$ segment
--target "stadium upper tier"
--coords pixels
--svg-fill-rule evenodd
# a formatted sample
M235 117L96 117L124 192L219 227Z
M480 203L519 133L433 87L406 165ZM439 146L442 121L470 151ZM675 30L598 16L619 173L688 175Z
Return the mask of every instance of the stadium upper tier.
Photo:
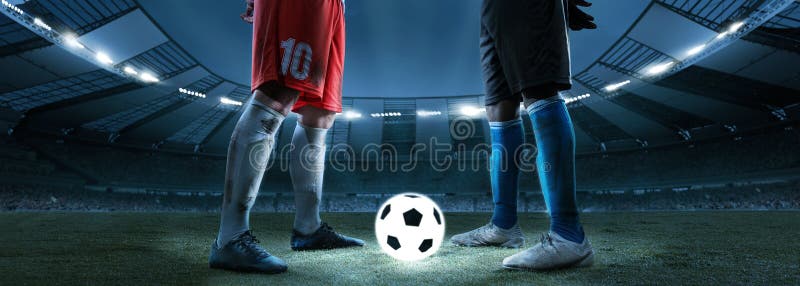
M249 98L249 27L238 19L241 2L200 0L188 5L179 1L134 0L31 1L5 0L0 9L0 126L9 132L32 131L73 136L91 141L175 151L223 154L242 104ZM800 2L789 0L745 1L721 1L714 5L696 5L702 0L674 0L630 1L600 1L592 8L601 25L597 32L571 33L574 88L561 94L569 102L580 152L627 150L721 136L795 120L800 116L800 56L796 31L800 25ZM344 143L359 148L372 143L388 143L401 150L417 143L437 142L478 144L487 142L487 126L483 119L477 24L479 1L391 1L348 2L348 58L346 64L344 113L337 119L329 143ZM467 134L457 134L453 128L466 122L470 124Z

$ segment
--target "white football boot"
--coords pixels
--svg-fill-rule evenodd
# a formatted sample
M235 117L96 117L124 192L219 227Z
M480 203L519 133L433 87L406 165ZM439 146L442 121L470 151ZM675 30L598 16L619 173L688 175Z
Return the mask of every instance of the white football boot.
M519 248L524 244L525 240L524 236L518 224L516 224L509 229L504 229L494 225L494 224L490 222L486 225L465 233L455 235L451 238L451 242L457 245L464 246L498 246L512 248Z
M538 271L574 267L587 267L593 265L594 253L587 237L583 242L579 244L565 239L556 233L551 232L542 236L540 242L531 248L506 258L503 261L503 267L509 269L532 270Z

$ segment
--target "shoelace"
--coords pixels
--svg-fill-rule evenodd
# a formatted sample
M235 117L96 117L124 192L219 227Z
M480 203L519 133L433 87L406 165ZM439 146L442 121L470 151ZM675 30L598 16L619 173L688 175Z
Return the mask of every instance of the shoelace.
M247 231L240 236L240 246L246 251L256 255L259 258L264 258L270 256L268 252L259 245L260 241L249 231Z
M540 240L542 246L546 246L548 245L552 247L553 245L552 237L551 237L548 232L547 234L542 234Z

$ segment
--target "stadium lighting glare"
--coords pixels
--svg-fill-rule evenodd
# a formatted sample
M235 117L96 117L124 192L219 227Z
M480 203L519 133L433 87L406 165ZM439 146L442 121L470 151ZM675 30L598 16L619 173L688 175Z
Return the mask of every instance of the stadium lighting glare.
M76 37L73 35L70 34L63 36L63 39L66 44L72 47L81 49L85 49L85 46L79 42L78 41Z
M591 97L591 94L588 93L575 97L565 99L566 104L567 103L571 103L576 101L585 99Z
M222 104L238 106L242 106L244 104L240 101L238 101L230 99L226 97L222 97L221 96L220 101Z
M609 85L604 88L604 90L608 92L612 92L617 90L622 87L630 83L630 79L625 81L614 84Z
M150 73L144 72L140 74L140 79L145 82L152 83L158 82L160 81L157 77Z
M398 117L403 115L399 112L391 112L387 113L373 113L369 115L374 118L387 117Z
M126 74L131 75L137 75L138 73L135 69L129 66L126 66L123 70Z
M744 22L739 22L732 24L729 28L727 32L727 33L732 34L737 32L744 24Z
M190 90L182 88L179 88L179 92L185 94L192 96L203 98L206 98L206 94Z
M717 40L718 38L718 40L723 38L727 36L728 34L727 30L726 32L723 32L719 34L716 38Z
M101 63L104 64L109 64L107 65L113 64L113 61L110 57L110 56L103 52L97 52L96 56L96 60Z
M476 116L483 112L487 111L486 110L485 108L479 108L472 106L465 106L460 109L460 113L463 115L470 116Z
M344 117L347 119L354 119L361 118L362 116L362 114L357 112L351 111L348 111L344 112Z
M421 117L425 117L441 115L441 112L439 111L434 111L418 110L417 113L417 115Z
M704 44L693 47L686 52L687 56L692 56L697 54L703 51L706 47L706 45Z
M14 5L6 1L7 0L2 0L2 4L15 12L19 14L24 15L25 13L20 9Z
M51 31L52 29L50 26L45 23L39 18L34 18L34 24L46 30Z
M647 71L647 74L653 76L653 75L657 75L665 72L676 63L671 61L671 62L664 63L650 67Z

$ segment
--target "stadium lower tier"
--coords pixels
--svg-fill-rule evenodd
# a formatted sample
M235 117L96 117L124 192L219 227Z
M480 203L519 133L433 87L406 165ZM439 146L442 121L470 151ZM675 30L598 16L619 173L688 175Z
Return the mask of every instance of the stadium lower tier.
M800 179L800 135L795 128L786 127L704 141L622 152L579 155L576 161L577 186L579 191L593 191L703 185L719 185ZM54 138L27 138L23 143L6 136L0 152L0 180L41 182L63 177L69 180L79 177L89 184L113 187L143 188L168 191L221 192L224 179L226 159L220 155L178 154L153 150L134 149ZM433 159L425 156L414 158L396 158L392 160L377 160L371 157L354 160L339 160L337 155L328 156L324 190L328 193L397 193L404 192L445 193L485 193L490 191L489 173L486 159L487 153L444 153L445 158ZM265 175L261 190L268 193L291 193L287 155L276 151L269 169ZM539 192L538 179L534 166L524 167L520 179L520 192ZM445 165L436 163L438 159L449 164ZM37 176L48 180L36 180Z

